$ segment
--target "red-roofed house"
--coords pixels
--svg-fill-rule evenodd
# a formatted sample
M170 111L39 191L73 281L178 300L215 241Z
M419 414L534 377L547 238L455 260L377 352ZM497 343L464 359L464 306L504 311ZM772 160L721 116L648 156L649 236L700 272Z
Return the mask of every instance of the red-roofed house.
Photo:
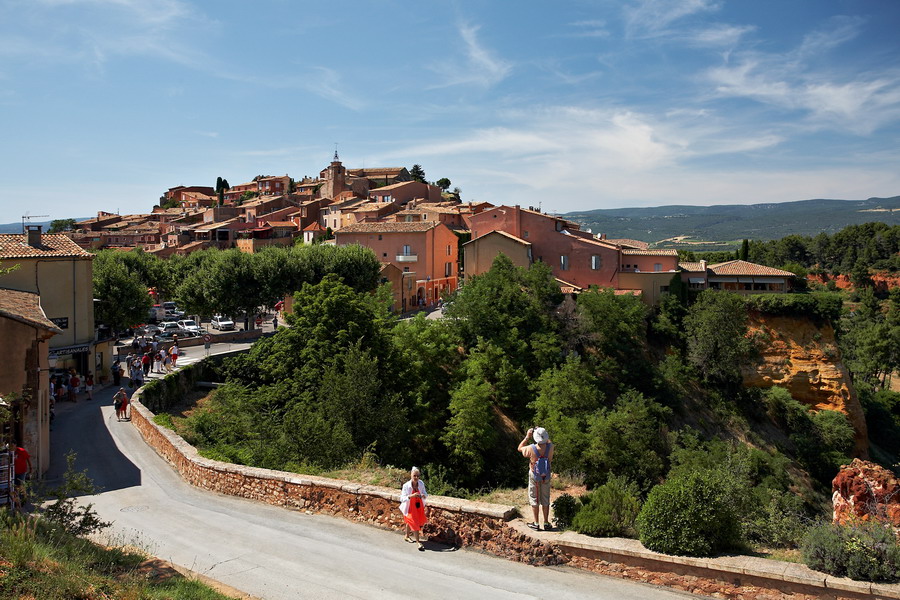
M382 262L392 264L403 272L415 274L415 293L413 298L402 298L400 306L394 307L402 313L420 306L432 306L443 294L455 291L457 287L458 238L449 228L438 222L401 223L393 222L375 222L349 225L335 232L337 245L359 244L370 248Z
M794 273L741 260L734 260L710 265L704 261L679 263L683 279L691 290L713 289L726 290L744 294L777 293L789 291Z
M302 232L304 244L312 244L317 239L326 235L326 230L316 220L305 227Z

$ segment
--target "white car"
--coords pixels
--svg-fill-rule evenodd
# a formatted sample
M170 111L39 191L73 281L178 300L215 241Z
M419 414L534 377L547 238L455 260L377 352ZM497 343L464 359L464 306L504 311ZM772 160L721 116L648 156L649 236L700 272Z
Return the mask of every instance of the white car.
M184 329L178 323L173 321L168 321L159 324L158 327L160 333L165 332L169 332L178 333Z
M186 319L177 321L177 325L183 329L191 332L199 334L200 332L200 328L198 324L194 320L190 319Z
M211 322L211 328L225 331L224 330L235 330L235 323L228 318L220 315L215 315Z

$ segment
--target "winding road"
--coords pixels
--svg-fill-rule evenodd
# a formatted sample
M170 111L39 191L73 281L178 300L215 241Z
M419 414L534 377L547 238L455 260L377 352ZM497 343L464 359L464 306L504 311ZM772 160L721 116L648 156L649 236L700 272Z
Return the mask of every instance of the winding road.
M76 469L86 470L101 492L82 499L93 504L101 518L114 523L106 533L111 542L135 545L155 555L265 600L352 598L410 598L571 599L662 600L694 596L652 586L596 575L565 567L533 567L468 550L427 543L425 552L417 552L414 545L403 543L401 534L330 517L286 510L238 498L203 491L184 483L171 467L149 448L129 422L117 422L111 403L112 387L96 393L94 400L58 405L52 438L52 467L46 478L51 482L60 480L68 451L77 452ZM196 361L203 353L203 348L189 348L184 362Z

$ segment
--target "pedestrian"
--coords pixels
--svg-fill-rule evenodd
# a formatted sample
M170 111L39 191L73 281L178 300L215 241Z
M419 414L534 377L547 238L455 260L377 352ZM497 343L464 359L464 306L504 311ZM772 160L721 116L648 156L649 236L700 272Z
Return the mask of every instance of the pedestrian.
M156 350L153 357L154 361L153 372L156 373L162 373L162 356L160 351Z
M89 400L93 399L92 393L94 385L94 380L92 372L88 370L85 380L85 390L87 394Z
M28 477L33 468L30 455L24 447L17 446L14 451L14 484L18 492L20 502L23 505L26 501L25 484Z
M177 368L177 362L180 352L178 345L176 340L170 349L172 367L173 369Z
M151 366L151 356L149 352L145 352L141 358L141 362L143 374L144 377L148 377Z
M69 399L72 402L77 402L77 395L79 391L81 383L80 379L77 374L73 368L68 387Z
M127 402L127 394L124 388L120 387L116 393L113 398L113 402L117 418L117 420L121 421L123 402Z
M540 530L539 507L543 509L544 530L551 530L552 526L549 522L551 463L555 447L550 441L547 431L542 427L529 429L518 447L518 451L525 457L529 459L528 491L529 501L533 511L533 522L528 524L529 528ZM534 444L528 444L529 437L533 437Z
M400 510L403 515L405 524L405 533L404 540L410 543L418 543L418 550L424 551L424 547L420 539L420 530L427 521L425 510L425 501L427 494L424 483L420 479L420 470L416 467L412 467L410 474L410 480L404 483L401 490L401 499ZM415 541L410 536L410 530L415 534Z
M137 353L140 343L139 339L137 335L135 335L131 344L133 353Z
M278 315L274 316L272 321L273 329L276 330L277 330L278 326L278 320L277 316Z
M156 335L154 335L152 339L152 343L151 344L152 348L152 352L155 354L158 350L158 345L159 343Z
M170 373L172 371L170 350L166 348L163 358L163 365L165 369L166 373Z
M61 375L57 380L56 393L56 398L57 402L61 402L68 397L67 386L65 383L64 379Z
M118 357L114 362L111 368L111 372L114 386L117 386L121 384L122 369L121 364Z

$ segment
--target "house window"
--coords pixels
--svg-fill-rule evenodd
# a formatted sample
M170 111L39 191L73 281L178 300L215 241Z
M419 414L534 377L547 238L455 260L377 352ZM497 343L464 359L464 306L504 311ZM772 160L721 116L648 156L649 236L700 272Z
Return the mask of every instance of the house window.
M560 266L561 270L565 271L569 270L569 257L566 255L561 255L560 258Z
M452 264L451 262L447 262L446 264L445 262L445 277L450 277L452 272Z
M523 238L527 239L529 237L529 233L526 229L524 232L523 230Z
M591 270L599 270L602 265L602 261L600 255L591 255Z
M404 268L404 272L409 272L410 267L406 266Z
M662 264L660 263L655 263L654 266L654 271L657 272L661 272L662 270Z
M409 256L412 254L410 245L403 245L403 250L402 252L403 256Z
M378 236L378 240L381 241L383 238L382 234L379 234Z
M383 252L383 257L387 257L388 256L386 252L384 254Z
M451 245L448 244L447 247L447 255L450 256L451 254Z

